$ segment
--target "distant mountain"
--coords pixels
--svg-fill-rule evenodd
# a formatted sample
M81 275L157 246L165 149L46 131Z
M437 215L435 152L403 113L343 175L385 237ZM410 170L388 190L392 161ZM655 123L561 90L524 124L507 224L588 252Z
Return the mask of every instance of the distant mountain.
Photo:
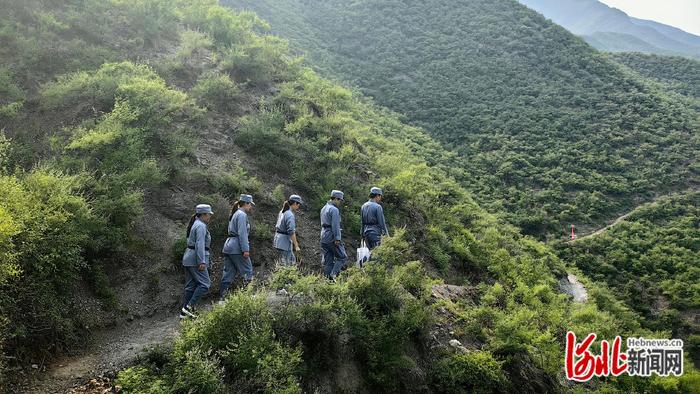
M596 0L518 0L523 4L541 13L546 17L563 26L575 34L582 36L588 43L599 49L613 52L630 51L669 55L676 54L700 59L700 37L686 32L680 29L660 23L631 17L619 9L612 8Z

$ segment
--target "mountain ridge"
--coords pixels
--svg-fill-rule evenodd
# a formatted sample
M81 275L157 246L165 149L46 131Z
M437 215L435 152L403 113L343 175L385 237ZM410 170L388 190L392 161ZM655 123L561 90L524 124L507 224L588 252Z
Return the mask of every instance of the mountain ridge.
M521 3L541 13L546 17L563 26L576 34L581 36L592 45L599 49L608 51L619 52L637 51L647 53L688 56L694 58L700 58L700 37L672 26L649 20L640 19L628 16L625 12L595 0L520 0Z

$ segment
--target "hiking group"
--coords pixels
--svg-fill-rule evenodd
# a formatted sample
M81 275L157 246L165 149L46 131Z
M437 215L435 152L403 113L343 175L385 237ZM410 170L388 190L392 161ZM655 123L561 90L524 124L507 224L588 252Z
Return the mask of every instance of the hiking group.
M211 237L207 227L214 213L210 205L198 204L187 226L187 246L182 259L186 277L183 301L179 318L196 318L195 306L199 300L211 287L211 280L209 274ZM227 237L223 247L224 265L219 294L221 301L225 299L231 285L238 276L242 278L244 288L253 280L253 267L251 258L249 236L251 227L248 217L255 205L252 195L242 194L232 207L227 230ZM339 190L332 190L330 198L320 211L320 221L321 225L320 244L322 255L323 274L329 281L335 281L336 277L347 264L348 258L342 238L342 233L340 209L344 201L344 193ZM297 263L296 253L301 251L298 239L295 213L301 208L303 201L299 195L292 194L283 204L276 221L273 245L280 255L280 265L291 266ZM380 245L382 235L389 235L382 207L383 190L377 187L371 187L368 201L361 206L361 230L362 244L370 251Z

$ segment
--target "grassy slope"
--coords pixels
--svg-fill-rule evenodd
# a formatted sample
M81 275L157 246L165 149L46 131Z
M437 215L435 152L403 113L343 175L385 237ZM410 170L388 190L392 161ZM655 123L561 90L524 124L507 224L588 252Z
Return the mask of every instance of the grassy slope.
M413 2L383 1L256 1L234 0L225 2L236 8L251 8L272 23L274 31L291 40L293 47L307 55L313 65L328 74L358 86L360 90L424 128L459 155L459 159L448 164L462 171L458 180L473 192L478 201L496 211L506 211L510 220L530 235L561 235L571 222L581 226L598 226L657 194L698 182L698 115L683 102L669 96L595 51L581 40L513 1L473 1L456 4L445 1Z

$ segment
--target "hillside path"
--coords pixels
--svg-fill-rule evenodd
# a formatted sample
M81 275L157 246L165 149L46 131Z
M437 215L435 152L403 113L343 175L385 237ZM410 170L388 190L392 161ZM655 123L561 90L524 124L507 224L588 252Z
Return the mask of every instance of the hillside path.
M650 205L656 202L660 199L664 198L669 197L679 196L695 192L698 189L692 188L680 192L663 195L660 195L647 202L638 205L633 208L628 212L618 217L614 221L607 225L595 231L581 236L577 236L574 240L568 240L567 243L575 242L591 237L601 234L625 220L634 212L638 209L644 206Z
M151 318L138 319L126 324L104 329L95 333L89 347L84 353L60 358L46 367L46 372L36 372L36 379L22 387L17 388L22 393L63 393L93 378L103 376L112 376L119 370L133 363L139 354L148 349L160 344L168 342L177 337L180 325L179 318L176 314L155 316Z
M638 207L636 207L629 212L628 212L617 218L611 223L591 233L581 236L577 236L574 240L570 240L567 242L574 242L598 235L608 230L623 221L633 213Z

